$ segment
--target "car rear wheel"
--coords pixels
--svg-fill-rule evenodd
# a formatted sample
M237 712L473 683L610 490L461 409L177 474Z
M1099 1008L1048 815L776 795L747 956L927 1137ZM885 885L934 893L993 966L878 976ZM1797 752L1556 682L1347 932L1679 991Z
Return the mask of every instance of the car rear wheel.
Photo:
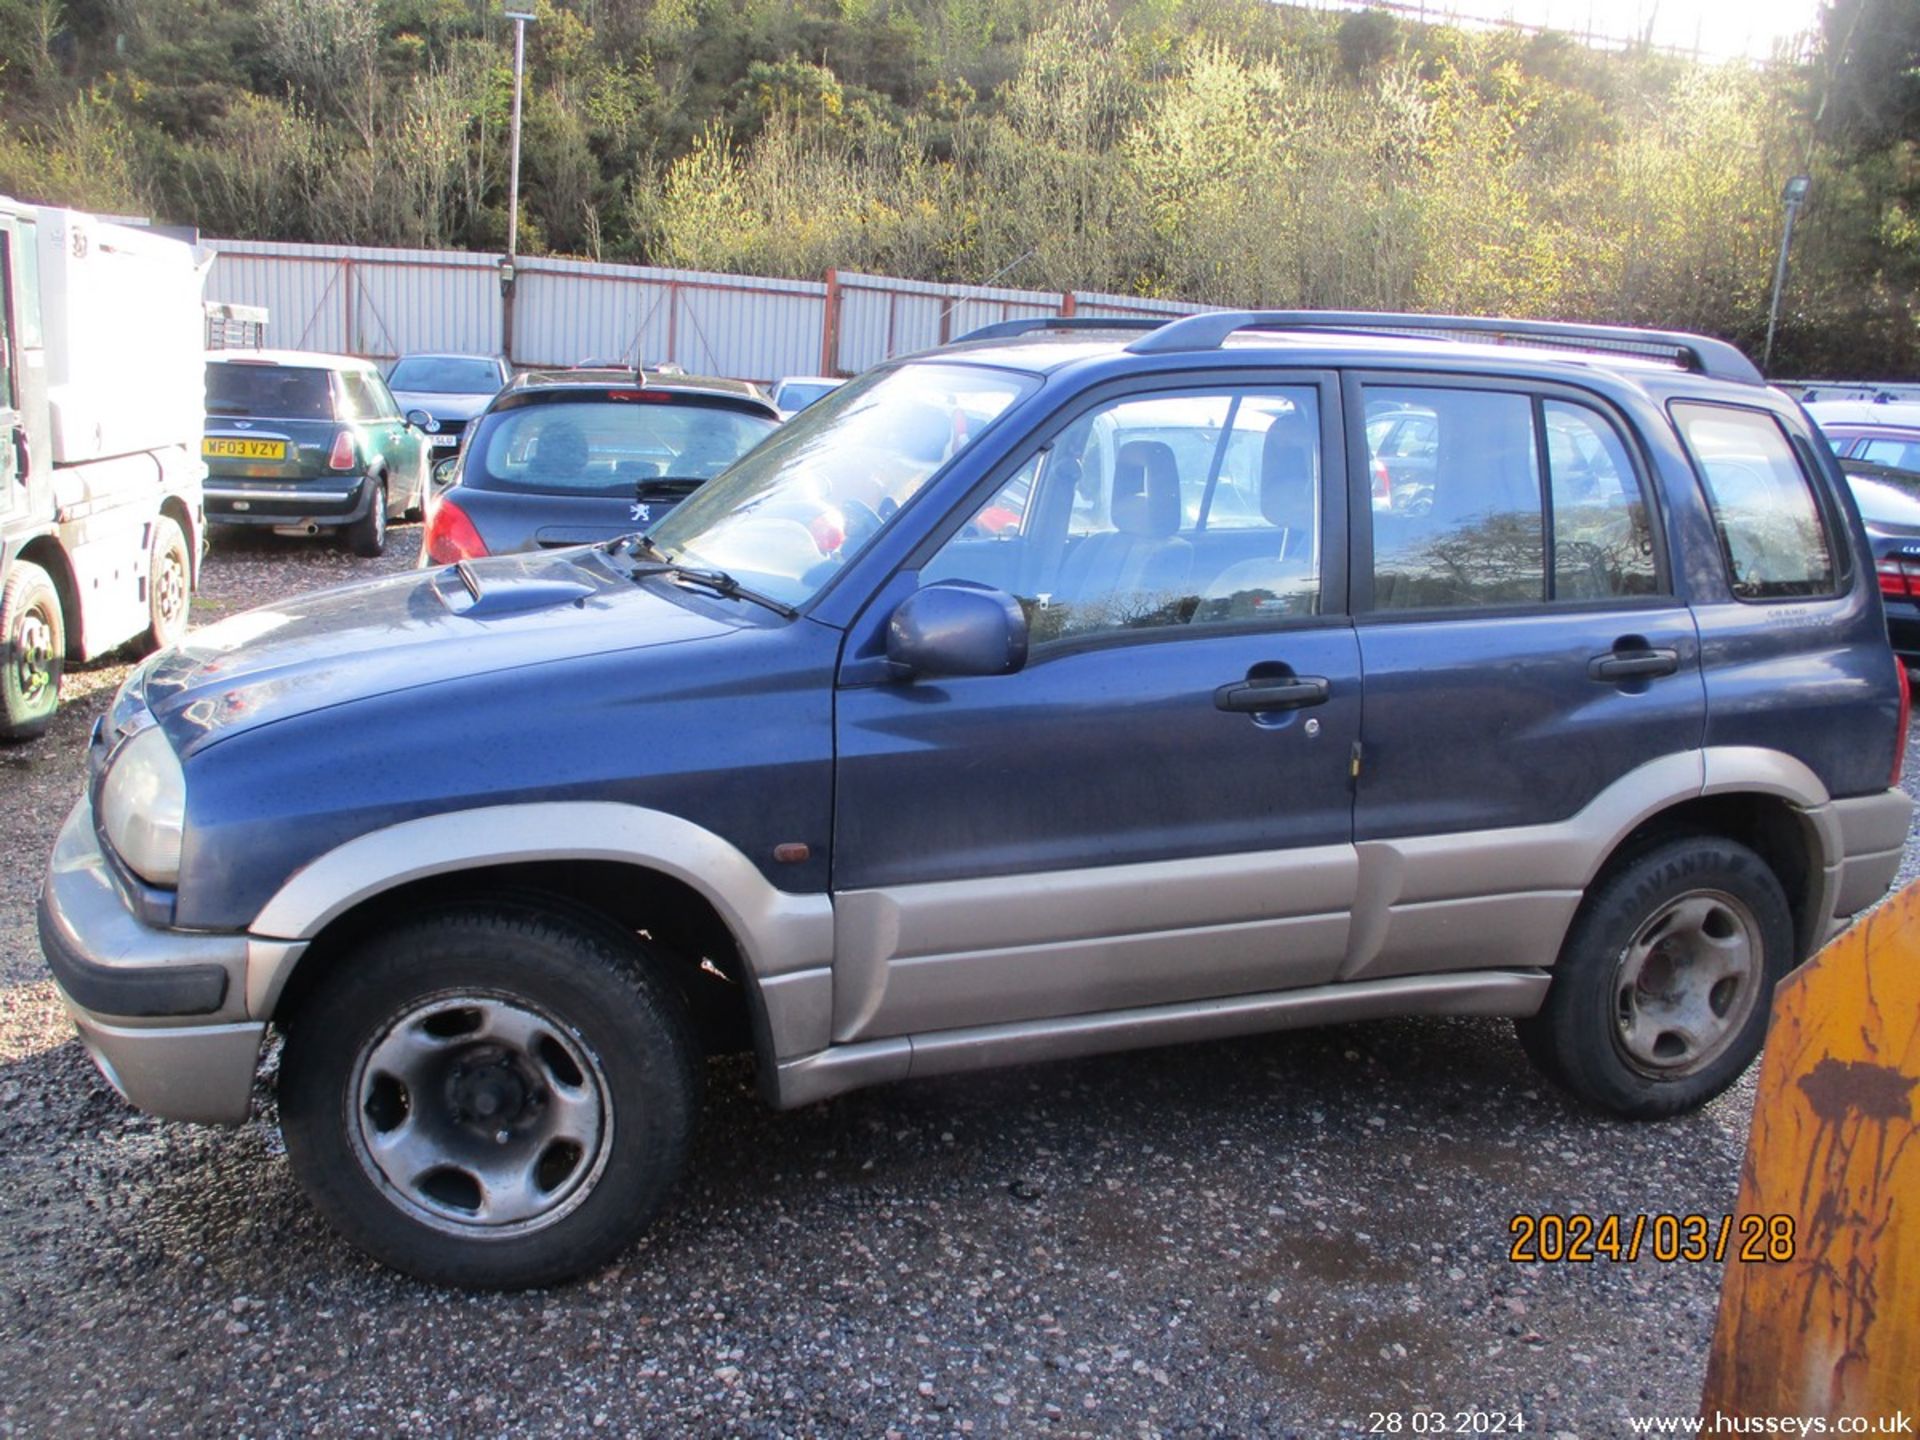
M378 936L348 958L294 1019L282 1061L280 1114L293 1170L318 1208L350 1242L391 1268L437 1283L509 1289L558 1282L604 1264L639 1235L660 1208L684 1161L697 1108L699 1072L684 1001L640 941L569 918L505 906L442 912Z
M382 556L386 547L388 518L387 514L388 492L384 479L376 482L376 489L366 514L346 527L345 534L347 545L354 554L368 559Z
M1763 1045L1774 985L1793 965L1794 939L1791 915L1779 881L1758 854L1732 840L1702 835L1665 842L1603 876L1590 891L1563 945L1545 1005L1537 1015L1515 1023L1524 1049L1540 1068L1588 1103L1630 1118L1661 1118L1694 1109L1727 1088L1747 1069Z
M155 521L149 555L148 596L151 625L143 641L143 650L151 651L175 644L185 636L188 628L192 588L191 558L184 532L176 521L163 515Z
M58 594L47 571L32 562L15 560L0 591L0 662L0 740L23 740L39 735L48 727L57 708L65 655L64 621Z

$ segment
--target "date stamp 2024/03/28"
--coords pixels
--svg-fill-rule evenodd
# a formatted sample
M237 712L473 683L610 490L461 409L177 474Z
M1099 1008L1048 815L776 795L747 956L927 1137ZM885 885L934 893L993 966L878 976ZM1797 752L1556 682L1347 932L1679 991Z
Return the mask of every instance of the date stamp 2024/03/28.
M1602 1260L1630 1263L1646 1257L1662 1262L1721 1262L1733 1257L1747 1263L1791 1261L1795 1253L1795 1229L1793 1216L1674 1214L1603 1215L1540 1213L1522 1213L1510 1218L1508 1260L1517 1263L1592 1263Z

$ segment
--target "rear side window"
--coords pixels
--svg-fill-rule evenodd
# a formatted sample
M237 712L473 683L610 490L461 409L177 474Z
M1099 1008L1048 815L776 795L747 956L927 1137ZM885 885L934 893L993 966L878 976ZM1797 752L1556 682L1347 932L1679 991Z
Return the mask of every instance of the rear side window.
M1367 387L1366 423L1373 494L1375 606L1383 611L1543 602L1548 596L1543 494L1533 401L1526 394L1410 387Z
M208 415L325 421L334 417L328 370L321 369L240 362L215 362L207 365L206 408Z
M1764 411L1678 401L1671 409L1706 488L1736 597L1747 601L1833 595L1836 589L1836 565L1830 537L1812 486L1778 420Z
M1857 450L1858 457L1879 465L1906 470L1920 471L1920 440L1893 438L1873 438L1865 441Z

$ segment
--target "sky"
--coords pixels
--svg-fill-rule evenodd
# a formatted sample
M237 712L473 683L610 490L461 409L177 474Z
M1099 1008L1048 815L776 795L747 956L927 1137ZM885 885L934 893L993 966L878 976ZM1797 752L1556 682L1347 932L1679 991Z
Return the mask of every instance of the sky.
M1684 51L1699 51L1703 59L1768 58L1777 44L1815 27L1821 0L1396 0L1391 9L1414 20L1424 11L1428 20L1511 21L1621 40L1646 33L1650 21L1654 44ZM1362 8L1365 0L1348 0L1341 8Z

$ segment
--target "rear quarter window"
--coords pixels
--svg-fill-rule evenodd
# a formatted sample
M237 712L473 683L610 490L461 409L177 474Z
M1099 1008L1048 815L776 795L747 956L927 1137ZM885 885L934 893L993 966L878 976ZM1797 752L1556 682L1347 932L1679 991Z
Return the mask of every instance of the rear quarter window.
M1787 434L1774 416L1764 411L1696 402L1675 402L1671 411L1707 492L1735 597L1750 601L1830 596L1838 589L1835 552L1822 506Z

